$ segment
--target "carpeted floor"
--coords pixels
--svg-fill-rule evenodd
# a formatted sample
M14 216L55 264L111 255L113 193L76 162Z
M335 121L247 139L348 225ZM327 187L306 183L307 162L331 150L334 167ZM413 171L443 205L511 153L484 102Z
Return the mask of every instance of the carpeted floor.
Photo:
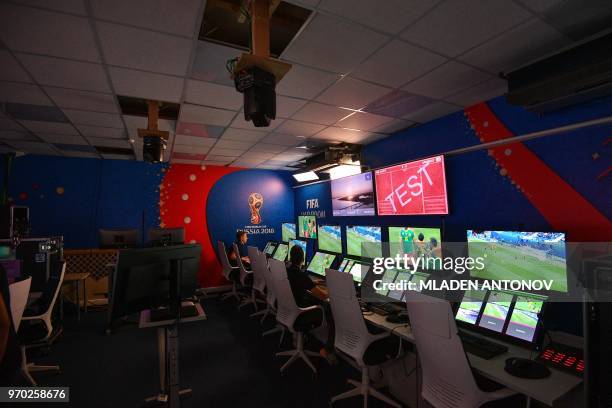
M347 378L359 379L358 371L344 363L331 367L322 359L313 359L319 371L317 378L302 362L295 362L282 377L278 370L286 359L273 356L277 351L291 349L290 336L286 336L284 344L279 347L280 333L262 338L261 333L273 326L272 318L262 327L257 319L248 317L252 310L237 311L235 301L212 298L203 301L208 320L182 325L180 332L180 385L194 389L192 397L182 400L182 407L328 407L330 397L350 389L346 382ZM104 334L106 312L95 311L83 316L80 325L72 315L66 316L64 335L51 349L48 355L32 354L30 361L42 364L61 364L61 375L39 373L35 375L41 386L70 386L70 404L57 404L63 407L141 407L145 398L159 391L156 329L138 329L135 324L125 324L110 336ZM358 397L336 403L334 408L362 407L362 400ZM371 398L369 406L374 408L385 406ZM318 350L318 344L309 344L311 350Z

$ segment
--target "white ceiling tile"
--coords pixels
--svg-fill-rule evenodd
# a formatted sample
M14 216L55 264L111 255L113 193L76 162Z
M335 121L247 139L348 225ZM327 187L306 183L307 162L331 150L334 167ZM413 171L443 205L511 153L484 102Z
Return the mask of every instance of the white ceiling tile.
M532 19L476 48L459 57L460 60L487 70L494 73L511 70L538 58L569 45L570 41L551 26L538 19Z
M62 12L83 15L87 14L83 0L55 0L51 1L47 0L14 0L12 1L21 4L33 6L35 7L46 8Z
M200 80L222 84L234 87L234 81L230 78L230 74L226 68L226 63L228 60L239 56L240 51L233 48L211 43L206 41L198 41L195 58L191 73L191 77ZM285 75L283 82L287 79Z
M37 85L13 82L0 81L0 102L12 102L17 103L37 105L52 106L53 104L51 101Z
M352 111L314 102L310 102L294 115L293 118L299 120L315 123L326 125L330 125L335 123L342 118L350 114Z
M354 129L349 129L333 126L331 126L312 136L312 139L331 141L343 141L350 142L356 139L362 138L369 133Z
M494 78L490 80L463 91L445 99L448 101L455 104L463 106L470 106L479 102L482 102L504 94L507 92L507 82L498 78Z
M23 127L18 124L18 123L11 119L6 118L2 118L1 120L0 118L0 130L10 130L23 131Z
M424 107L418 110L411 112L402 118L415 122L420 123L425 123L446 115L456 112L462 109L461 107L456 105L444 102L435 102Z
M433 10L402 33L402 38L448 56L456 56L531 17L530 13L513 2L501 2L486 0L454 0L444 2Z
M386 0L382 1L360 0L322 0L318 6L319 9L325 10L335 14L340 15L379 30L394 34L398 33L409 24L413 22L441 0Z
M316 100L340 107L344 107L354 109L359 109L374 101L392 91L388 88L361 81L350 77L345 77L323 92Z
M263 143L257 143L249 150L252 152L260 152L273 153L277 154L287 149L287 146Z
M234 159L229 159L228 160L218 161L209 160L205 160L201 163L204 165L209 166L225 166L232 162L233 160Z
M273 160L278 161L284 161L288 163L292 163L302 159L308 156L310 154L308 153L296 153L285 152L273 157Z
M23 63L25 67L39 84L85 90L110 93L110 88L102 66L98 64L66 60L62 59L22 54L16 54L17 58Z
M38 133L38 136L48 143L72 144L75 145L88 145L87 141L80 135L68 135L54 134Z
M12 50L40 54L49 55L96 62L101 60L88 19L69 15L45 11L28 7L15 6L4 3L0 3L0 37L6 46Z
M5 130L0 130L0 139L5 140L16 140L31 141L35 141L39 139L30 133L25 131Z
M173 148L173 152L181 153L198 154L205 154L209 152L210 148L211 147L199 145L200 146L191 146L185 145L175 144Z
M180 111L180 122L187 122L200 123L219 126L227 126L229 124L236 113L231 111L195 105L183 104Z
M123 148L130 148L131 144L127 140L123 139L100 138L94 137L89 137L87 139L91 145L96 146L112 147Z
M345 73L357 65L386 41L388 37L361 26L344 21L327 15L317 14L289 46L282 55L284 59L297 62L306 65L334 72Z
M276 90L277 94L307 99L311 99L341 77L339 75L295 64L294 63L290 70L276 86Z
M246 159L251 160L264 161L269 159L275 156L275 153L265 152L253 151L249 151L245 153L240 157L240 160Z
M101 112L114 113L118 113L117 103L114 96L110 94L105 94L93 92L51 87L44 87L45 90L58 107L63 108L67 108L82 109Z
M165 75L149 73L122 68L113 67L109 67L109 71L116 93L120 95L178 103L180 101L184 79Z
M355 77L393 87L398 87L413 79L426 73L448 60L446 58L439 55L415 46L411 45L399 40L394 40L379 50L350 74Z
M216 155L208 154L206 157L205 161L210 161L225 162L226 164L238 158L238 156L228 156Z
M145 70L165 74L184 76L187 71L192 44L192 40L114 24L99 22L97 26L106 63L112 65Z
M216 143L217 139L211 138L200 137L184 135L175 135L175 145L182 144L180 145L201 146L211 147Z
M246 121L244 118L244 114L241 110L231 123L231 127L236 128L264 132L270 131L278 127L282 122L283 124L283 119L278 118L272 121L268 127L255 127L251 121Z
M371 133L365 138L359 143L361 143L365 145L387 138L389 136L388 134L380 133Z
M337 123L337 126L354 129L363 130L370 130L390 122L394 119L386 116L385 116L362 112L355 112L355 113L342 120Z
M391 134L405 129L413 125L416 123L411 121L400 119L395 119L390 122L381 125L376 127L372 128L372 131L387 134Z
M246 159L239 158L239 159L231 163L231 167L235 167L254 168L259 164L266 160L252 159Z
M307 100L299 99L283 96L278 95L276 98L276 118L287 118L292 117L292 115L307 103Z
M121 139L125 139L127 135L125 129L93 126L78 124L77 123L76 127L85 137L90 138L100 138Z
M191 103L233 110L239 110L243 105L243 95L233 87L195 80L187 80L185 101Z
M307 138L288 134L276 133L271 133L261 140L262 143L267 143L284 146L285 147L292 146L296 146L303 142Z
M280 169L283 166L272 165L266 164L266 162L263 163L256 166L257 169L276 170Z
M433 98L443 99L460 91L492 78L492 76L460 63L450 61L418 79L406 85L401 89L417 94Z
M147 118L142 116L123 115L123 119L125 122L125 126L130 130L136 131L139 128L147 128L148 124ZM175 121L163 119L158 119L158 126L159 130L171 132L171 137L175 129L176 123Z
M266 136L267 132L234 128L228 127L222 135L220 139L240 140L238 141L256 142L260 140Z
M73 123L78 124L116 128L123 128L124 125L119 114L115 114L75 110L69 109L62 109L66 115Z
M202 0L181 0L179 8L175 0L92 0L93 13L96 18L113 21L150 29L191 37L194 33L196 23L201 12L200 7Z
M235 140L223 139L219 139L217 143L216 142L215 147L227 149L234 149L245 150L251 148L254 144L251 142L239 141Z
M56 150L52 148L49 144L41 142L25 141L11 141L10 145L14 147L20 151L31 153L41 154L48 153L56 153Z
M292 120L287 120L277 129L279 133L284 133L292 135L300 136L304 136L308 137L322 130L325 126L317 124L298 121Z
M74 126L68 123L49 122L35 121L20 120L19 122L25 126L26 128L35 133L48 133L55 134L74 135L78 135L78 133Z
M26 71L21 67L17 61L8 51L0 50L0 80L16 81L23 82L31 82L30 78Z
M226 156L238 156L242 155L245 151L246 150L240 149L226 149L214 147L210 150L209 154L211 155Z

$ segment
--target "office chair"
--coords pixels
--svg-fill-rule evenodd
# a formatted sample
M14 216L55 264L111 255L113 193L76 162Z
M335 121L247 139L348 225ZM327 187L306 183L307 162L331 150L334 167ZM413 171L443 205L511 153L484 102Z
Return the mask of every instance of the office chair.
M367 408L367 399L371 396L392 406L400 408L401 405L383 394L371 385L369 374L369 366L379 365L396 356L399 348L399 339L389 333L375 334L370 333L366 325L361 308L357 299L352 275L327 268L326 273L326 280L335 328L335 339L334 346L340 352L354 359L361 370L362 378L361 382L349 379L348 382L356 388L331 398L331 403L355 396L362 395L364 399L363 406Z
M258 306L256 302L265 303L266 290L265 273L264 268L267 268L267 262L262 262L258 248L249 246L248 249L249 258L251 261L251 267L253 275L253 280L251 294L248 304L253 304L255 309L254 313L250 315L252 317L261 315L265 313L266 310L258 311Z
M253 274L252 270L247 270L243 262L241 257L236 243L233 244L234 253L236 254L236 258L239 271L239 277L240 283L243 289L248 291L249 288L252 287L253 279ZM240 309L243 307L252 303L248 295L244 295L245 299L239 304L238 309ZM256 303L254 308L257 308Z
M18 331L21 321L27 303L32 277L27 277L29 278L11 284L9 285L10 303L10 309L11 307L13 326L16 333Z
M422 397L433 406L437 408L477 408L488 402L498 400L514 395L514 391L504 388L491 392L484 392L478 386L458 335L455 319L448 301L425 295L415 291L406 291L406 298L408 313L422 368L422 384L421 389Z
M277 298L273 284L273 277L268 264L268 259L265 253L260 252L259 255L260 261L263 266L264 276L266 283L266 299L267 307L261 312L264 312L260 323L263 323L267 316L271 315L276 318L277 302ZM262 333L262 337L278 332L281 332L279 344L282 344L285 333L285 327L277 322L276 323L275 327Z
M304 349L304 334L322 325L324 317L323 309L317 305L304 308L298 307L289 283L285 263L274 259L269 259L269 264L272 277L272 282L277 298L277 321L284 326L295 336L297 336L296 349L277 353L276 356L290 356L289 360L280 368L281 375L293 362L300 358L310 367L315 374L318 372L308 357L321 357L318 353L312 352Z
M231 265L227 256L225 245L222 241L217 241L217 245L219 257L221 261L222 271L223 276L229 281L232 282L232 290L226 294L221 297L222 300L232 297L239 301L241 300L241 296L239 294L237 290L238 275L237 275L239 271L237 265L235 268Z
M36 386L36 383L31 376L31 372L54 371L59 372L61 368L57 365L51 366L40 366L33 363L27 363L25 348L37 347L45 344L51 337L53 333L52 314L61 289L65 274L66 264L64 261L53 266L56 271L52 272L46 287L40 299L31 306L25 310L22 321L37 322L42 322L44 327L43 331L35 329L41 325L30 324L26 330L23 325L18 334L22 345L21 349L22 355L22 370L25 376L32 385ZM43 335L39 337L40 332Z

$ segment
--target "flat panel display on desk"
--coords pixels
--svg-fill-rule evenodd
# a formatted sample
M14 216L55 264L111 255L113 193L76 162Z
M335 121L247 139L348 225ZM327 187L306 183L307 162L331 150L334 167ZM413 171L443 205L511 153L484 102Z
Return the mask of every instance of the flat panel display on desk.
M381 169L375 171L377 209L378 215L413 215L448 214L448 209L444 161L444 157L441 155L425 159L401 164Z
M375 215L372 175L371 171L337 179L331 180L331 192L333 216L371 216Z

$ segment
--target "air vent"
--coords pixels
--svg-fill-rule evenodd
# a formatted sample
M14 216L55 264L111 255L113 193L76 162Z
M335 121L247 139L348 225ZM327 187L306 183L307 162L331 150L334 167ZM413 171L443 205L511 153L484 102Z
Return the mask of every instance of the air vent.
M146 117L148 116L148 105L146 99L117 95L122 113L128 115ZM177 121L180 105L175 103L160 101L159 118L168 120Z
M199 36L200 40L228 46L248 52L250 48L250 34L249 13L243 5L244 1L240 0L208 0L205 9ZM311 13L310 10L280 0L273 12L270 21L270 54L274 57L279 57L307 20ZM271 4L276 3L272 0Z

